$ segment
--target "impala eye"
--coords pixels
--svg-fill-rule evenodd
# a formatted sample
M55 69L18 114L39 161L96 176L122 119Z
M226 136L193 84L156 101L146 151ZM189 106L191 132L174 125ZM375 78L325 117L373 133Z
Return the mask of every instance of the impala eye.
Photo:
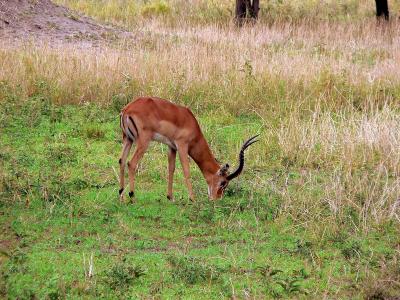
M220 187L224 187L228 184L227 183L226 181L222 181L220 184Z

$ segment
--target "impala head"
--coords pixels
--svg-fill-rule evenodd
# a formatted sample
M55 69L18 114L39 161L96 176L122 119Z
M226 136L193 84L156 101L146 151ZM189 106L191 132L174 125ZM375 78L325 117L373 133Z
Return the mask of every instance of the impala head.
M229 168L229 164L222 165L216 174L212 175L208 183L208 194L211 199L220 199L223 195L224 192L230 181L240 175L244 167L244 152L249 146L258 141L256 138L260 135L256 135L249 139L243 144L239 153L239 166L234 172L230 173L228 172Z

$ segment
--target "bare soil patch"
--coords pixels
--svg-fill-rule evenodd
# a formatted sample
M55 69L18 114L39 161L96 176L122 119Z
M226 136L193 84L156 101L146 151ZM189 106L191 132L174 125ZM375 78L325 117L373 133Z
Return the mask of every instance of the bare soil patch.
M132 34L124 30L109 26L100 24L89 18L67 8L56 4L49 0L0 0L0 40L12 42L29 40L33 42L52 41L81 43L94 45L104 41L115 40L121 38L131 38Z

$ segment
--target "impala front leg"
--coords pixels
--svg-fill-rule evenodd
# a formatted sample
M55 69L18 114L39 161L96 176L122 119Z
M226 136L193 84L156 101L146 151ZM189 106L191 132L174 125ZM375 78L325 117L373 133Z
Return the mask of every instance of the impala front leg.
M168 156L168 185L167 198L172 201L174 200L173 197L173 178L175 169L176 161L176 150L170 147L169 149Z
M134 193L135 175L137 168L137 166L140 160L143 156L148 147L150 140L150 138L143 138L137 140L137 144L135 152L131 160L128 164L128 172L130 184L130 189L129 196L131 200L132 203L134 199Z
M180 159L182 166L185 179L185 181L188 191L191 202L195 200L190 179L190 169L188 155L188 146L184 144L180 144L182 145L178 145L178 150Z

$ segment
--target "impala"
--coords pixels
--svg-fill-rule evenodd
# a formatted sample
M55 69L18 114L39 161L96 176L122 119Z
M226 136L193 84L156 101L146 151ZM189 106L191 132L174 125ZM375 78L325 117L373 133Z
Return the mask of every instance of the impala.
M168 185L167 198L173 201L173 175L175 170L176 152L178 152L182 167L190 199L194 202L194 197L190 180L189 156L194 160L200 169L208 185L208 196L212 199L221 198L229 182L240 175L244 166L244 150L256 141L257 135L246 141L241 148L239 155L239 166L233 173L228 173L229 165L225 164L221 166L214 157L195 117L189 109L166 100L154 97L141 97L126 105L120 115L120 123L123 139L123 147L121 157L119 161L120 167L120 186L119 195L123 201L125 163L133 143L137 144L136 149L131 160L127 163L130 188L129 195L132 201L134 196L135 175L138 164L148 147L150 141L157 141L165 144L169 147L168 156Z

